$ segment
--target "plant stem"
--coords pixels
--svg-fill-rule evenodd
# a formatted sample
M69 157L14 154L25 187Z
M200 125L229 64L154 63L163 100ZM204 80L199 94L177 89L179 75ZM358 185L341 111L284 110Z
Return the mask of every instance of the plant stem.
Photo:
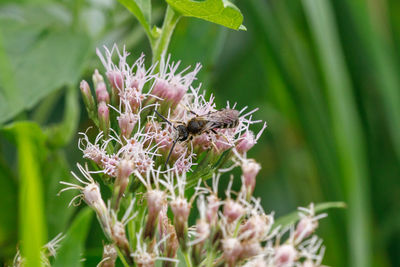
M190 258L189 252L187 249L186 251L182 251L183 257L184 255L185 262L187 267L191 267L193 266L191 260L191 256Z
M173 32L178 21L179 21L180 15L177 13L168 5L165 16L163 24L161 29L161 33L158 39L155 43L152 43L152 48L153 56L152 61L154 65L155 62L159 62L162 57L165 57L170 41Z

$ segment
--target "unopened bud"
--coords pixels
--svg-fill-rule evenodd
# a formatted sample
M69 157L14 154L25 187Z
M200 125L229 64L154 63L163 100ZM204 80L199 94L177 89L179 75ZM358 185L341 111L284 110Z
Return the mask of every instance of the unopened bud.
M146 193L148 209L148 213L147 220L145 228L144 237L147 238L152 239L154 235L156 228L157 219L159 214L161 210L167 202L165 192L158 190L150 190Z
M243 215L244 215L245 211L245 209L240 203L236 202L231 199L228 199L224 205L223 214L227 219L228 223L231 223L235 221Z
M111 71L107 72L107 77L112 87L118 91L122 90L124 86L123 87L124 80L123 75L121 72L117 71Z
M189 204L185 198L178 198L172 201L171 202L171 208L174 215L174 224L177 236L181 247L184 252L187 248L186 240L187 238L187 229L188 219L191 207L190 202Z
M218 212L220 204L220 201L216 195L212 194L208 196L207 197L207 201L206 218L207 222L211 225L215 225L218 218Z
M114 186L113 201L113 207L116 211L118 209L120 200L122 197L128 185L129 181L129 177L133 172L134 171L133 164L129 161L125 159L121 159L117 166L117 175Z
M90 116L95 110L95 102L93 97L91 91L89 84L84 80L82 80L80 84L80 88L82 95L84 103L89 114Z
M96 68L92 77L92 80L95 88L97 88L97 87L100 82L104 82L103 76L99 73L97 69Z
M101 224L103 230L108 237L111 235L110 224L107 207L104 202L101 195L99 185L95 183L90 183L82 190L83 198L86 203L95 211L98 217Z
M244 181L244 185L248 195L252 194L254 190L256 182L256 177L259 172L261 169L261 165L255 161L251 159L247 160L241 165L243 176Z
M211 230L210 229L210 225L203 219L201 219L197 221L196 226L196 235L195 242L196 242L192 247L192 252L194 264L197 266L200 265L202 258L204 243L207 238L209 238Z
M296 227L296 229L294 233L294 236L297 243L299 243L304 239L310 236L315 230L318 226L318 220L316 220L312 217L303 217L299 222Z
M157 78L155 83L154 88L152 92L155 95L167 101L171 102L175 105L177 105L180 101L187 90L187 87L186 87L178 82L169 82L166 80L159 78Z
M156 258L152 253L149 253L145 251L141 251L143 252L138 252L134 254L134 258L135 262L138 267L154 267Z
M128 139L131 135L132 132L135 125L138 120L138 116L130 112L126 112L117 117L118 123L121 131L121 135L126 138Z
M275 266L280 267L286 267L293 266L294 263L297 257L297 252L293 245L289 244L284 244L286 245L282 245L276 249L274 260L275 264Z
M239 230L241 235L244 240L251 241L259 242L263 240L268 234L274 221L272 216L270 216L263 214L256 214L252 216L245 222L245 223L241 225Z
M116 221L113 226L112 229L112 238L115 243L123 252L128 259L130 259L131 258L131 254L128 240L127 240L125 228L124 224L118 221Z
M256 256L262 253L263 252L263 248L262 247L258 241L254 242L248 242L242 243L242 252L240 256L241 261L242 260Z
M97 265L100 267L114 267L117 256L117 252L114 246L110 244L108 245L104 245L102 261Z
M106 103L107 102L100 102L98 106L98 112L99 126L100 130L102 130L106 136L108 135L110 126L109 109Z
M98 103L102 102L106 102L108 104L110 100L109 94L107 90L106 85L104 82L99 82L95 88L96 88L96 95L97 101Z
M223 255L228 266L230 267L237 266L235 265L241 254L243 249L242 245L238 239L236 238L227 238L222 241L223 249Z
M171 224L168 224L167 228L167 232L168 237L166 241L166 255L167 257L172 259L176 258L177 252L179 247L179 243L177 237L175 229ZM176 265L172 262L165 262L164 265L167 266L174 266Z
M244 133L242 137L242 141L241 139L236 146L237 151L241 154L243 154L245 153L253 147L256 143L257 142L253 132L251 131L247 131L249 132Z

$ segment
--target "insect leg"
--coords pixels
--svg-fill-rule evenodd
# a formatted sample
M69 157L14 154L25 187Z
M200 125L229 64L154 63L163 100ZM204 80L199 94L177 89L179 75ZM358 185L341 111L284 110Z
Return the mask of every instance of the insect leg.
M211 140L211 143L215 150L216 150L217 154L221 153L220 152L218 148L215 143Z
M154 110L157 115L164 121L168 123L170 125L176 129L176 127L167 119L156 110Z
M188 108L186 105L182 104L181 104L187 111L196 116L200 116L198 114Z
M165 168L166 169L167 169L167 165L169 161L171 155L176 144L179 139L179 137L175 139L171 148L168 155L164 166Z
M224 136L224 138L233 148L234 144L231 143L231 142L225 134L221 133L219 133L223 138Z

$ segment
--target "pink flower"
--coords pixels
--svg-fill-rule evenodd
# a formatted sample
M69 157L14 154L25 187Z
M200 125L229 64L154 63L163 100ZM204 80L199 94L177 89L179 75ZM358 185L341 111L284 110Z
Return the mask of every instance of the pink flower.
M160 71L158 75L155 79L154 87L152 93L157 96L167 101L171 101L175 105L179 103L187 91L188 91L189 87L196 78L195 77L198 72L201 68L201 64L197 64L194 70L186 74L184 74L190 67L187 68L180 72L181 73L176 74L176 73L181 61L169 63L170 59L170 56L168 56L167 60L162 59L160 63Z

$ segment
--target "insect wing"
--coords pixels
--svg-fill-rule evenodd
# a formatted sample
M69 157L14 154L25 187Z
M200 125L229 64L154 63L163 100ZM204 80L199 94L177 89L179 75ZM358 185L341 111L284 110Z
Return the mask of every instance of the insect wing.
M207 128L204 130L210 130L216 128L232 128L236 126L238 121L239 112L237 110L229 109L222 109L208 114L205 116L203 116L208 122L205 128Z

